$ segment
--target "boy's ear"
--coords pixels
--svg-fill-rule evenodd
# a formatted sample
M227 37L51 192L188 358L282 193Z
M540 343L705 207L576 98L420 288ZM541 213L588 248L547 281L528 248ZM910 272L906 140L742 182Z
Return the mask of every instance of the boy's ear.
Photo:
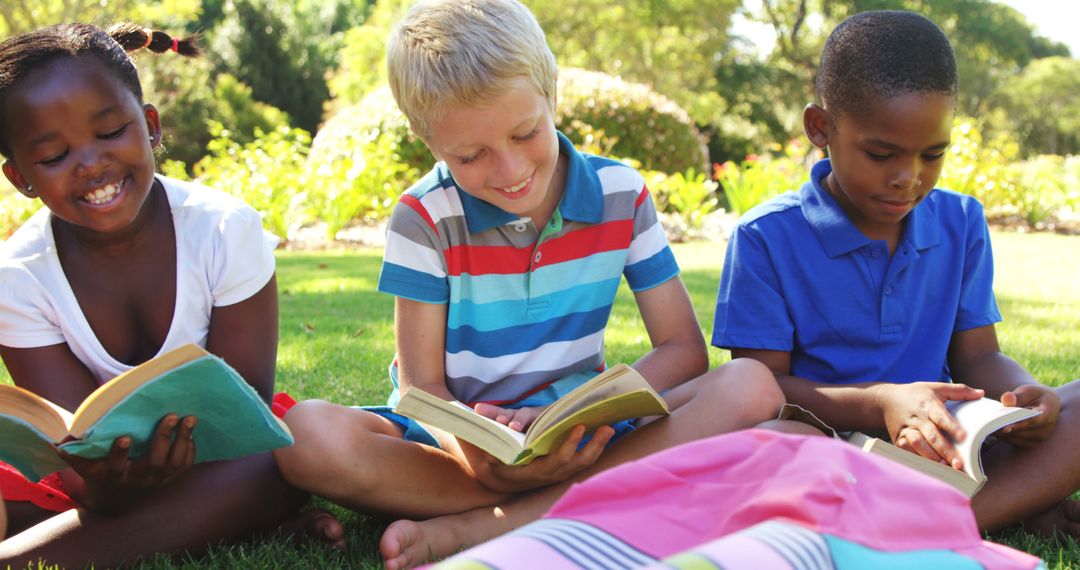
M161 143L162 134L160 120L160 114L154 105L148 103L143 105L144 113L144 118L146 122L149 137L149 141L152 148L158 148Z
M828 112L822 107L815 103L809 103L804 110L803 117L804 131L810 142L821 149L825 149L828 145L830 136L832 129L832 120Z
M11 160L6 160L2 166L3 173L12 185L21 193L30 198L37 198L37 192L33 190L29 183Z

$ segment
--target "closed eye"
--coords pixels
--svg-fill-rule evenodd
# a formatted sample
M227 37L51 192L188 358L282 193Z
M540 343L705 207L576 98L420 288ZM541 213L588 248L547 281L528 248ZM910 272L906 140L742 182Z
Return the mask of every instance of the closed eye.
M864 151L868 157L872 160L882 162L890 159L894 155L888 154L881 154L875 153L868 151Z
M115 130L97 136L101 139L112 139L117 138L123 134L126 129L131 123L130 122L126 124Z
M539 131L539 126L528 133L524 135L518 136L513 137L515 141L522 142L527 141L533 138L537 135Z
M458 159L459 163L463 165L469 164L474 162L480 158L483 154L483 150L482 150L474 154L466 157L462 157Z
M54 156L37 162L39 164L47 166L51 166L56 165L63 161L67 156L68 152L66 150L62 153Z
M930 162L935 161L941 159L945 155L945 151L935 154L927 154L923 155L923 159Z

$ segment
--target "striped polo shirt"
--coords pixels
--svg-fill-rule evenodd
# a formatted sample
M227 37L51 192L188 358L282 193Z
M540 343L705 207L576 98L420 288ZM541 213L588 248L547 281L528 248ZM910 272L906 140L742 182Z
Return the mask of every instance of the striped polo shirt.
M604 332L622 275L633 291L642 291L666 282L679 272L641 174L619 162L577 152L566 137L558 133L560 152L569 158L566 190L549 223L542 228L460 190L443 162L439 164L401 197L390 219L378 291L422 302L447 304L445 368L447 386L457 399L470 404L486 402L509 406L546 405L604 369ZM391 366L391 379L397 387L396 361ZM396 403L396 389L389 404Z

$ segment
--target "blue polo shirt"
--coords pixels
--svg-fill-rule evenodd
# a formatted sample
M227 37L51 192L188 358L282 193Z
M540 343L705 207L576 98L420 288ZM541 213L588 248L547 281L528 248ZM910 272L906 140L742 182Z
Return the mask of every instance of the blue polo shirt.
M950 380L947 352L953 333L1001 321L992 287L993 263L988 229L981 205L973 197L941 189L935 189L906 216L901 241L891 258L885 241L874 241L861 234L822 184L832 168L827 158L814 165L810 180L797 192L789 192L755 208L741 218L730 239L718 293L712 342L716 347L790 351L792 375L830 384L882 381L901 383Z

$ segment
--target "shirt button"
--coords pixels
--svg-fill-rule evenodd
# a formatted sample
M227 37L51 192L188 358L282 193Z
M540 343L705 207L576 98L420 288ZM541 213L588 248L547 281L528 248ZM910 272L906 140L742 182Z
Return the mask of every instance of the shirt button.
M540 263L541 259L541 252L537 251L534 257L534 262L536 263Z
M871 256L876 259L881 257L882 253L880 249L876 248L875 248L871 250Z
M518 222L513 225L514 230L519 233L526 231L527 227L527 225L523 222Z
M885 294L887 295L891 295L893 291L893 289L891 286L887 286L885 289Z

